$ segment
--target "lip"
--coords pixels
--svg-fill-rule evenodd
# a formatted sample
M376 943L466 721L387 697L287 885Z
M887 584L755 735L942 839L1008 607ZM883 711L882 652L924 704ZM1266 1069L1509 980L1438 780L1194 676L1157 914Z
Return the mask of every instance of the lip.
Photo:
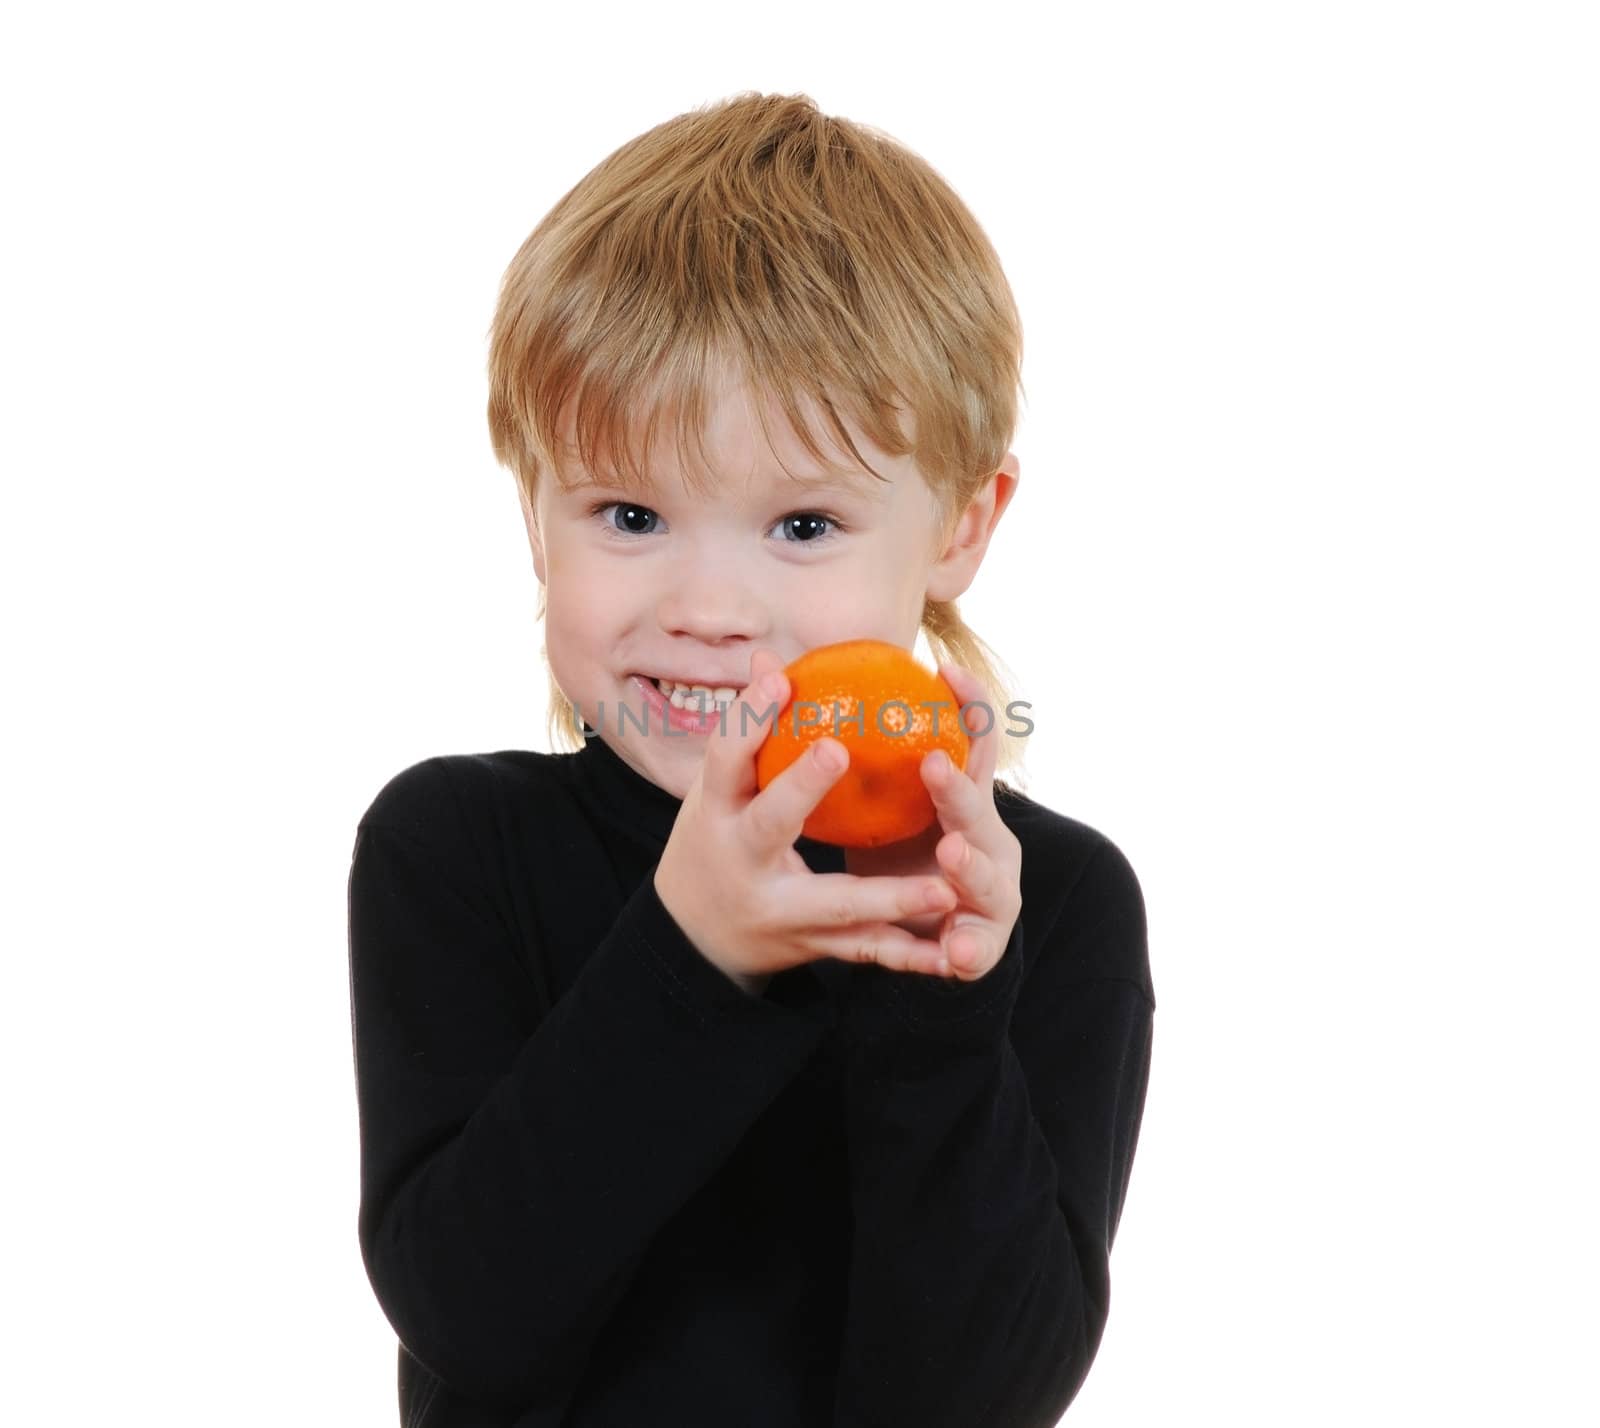
M723 688L731 688L737 691L743 689L748 680L744 677L724 678L726 679L685 678L674 676L641 674L639 677L649 680L658 678L685 685L702 684L712 689Z
M641 690L647 703L648 714L661 718L665 724L688 734L708 734L719 726L721 716L717 712L704 717L692 711L679 710L664 697L649 677L635 674L630 677L630 682Z

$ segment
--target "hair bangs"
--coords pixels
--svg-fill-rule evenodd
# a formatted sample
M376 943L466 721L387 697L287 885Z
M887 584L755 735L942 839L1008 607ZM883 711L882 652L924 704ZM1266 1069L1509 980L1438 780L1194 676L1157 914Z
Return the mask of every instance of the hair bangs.
M639 372L597 347L582 371L573 372L563 385L569 392L534 414L534 443L550 453L546 465L564 491L591 484L622 488L655 498L661 491L661 440L669 432L675 468L685 485L702 495L712 494L725 474L716 469L706 450L707 415L713 403L730 393L741 397L759 422L769 455L796 485L814 485L818 477L791 469L774 437L773 408L823 477L853 478L863 472L880 483L890 480L863 455L851 431L851 423L892 456L910 451L892 400L864 406L839 395L852 390L847 377L830 390L813 367L804 368L780 352L760 371L748 351L738 362L727 361L701 341L681 340L661 354L653 370ZM629 348L625 334L618 345Z

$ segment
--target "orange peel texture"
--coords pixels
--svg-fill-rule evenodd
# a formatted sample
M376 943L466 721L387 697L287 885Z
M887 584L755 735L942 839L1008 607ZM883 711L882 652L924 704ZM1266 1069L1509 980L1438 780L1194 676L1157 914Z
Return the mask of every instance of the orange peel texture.
M851 762L803 824L807 838L844 847L874 847L914 837L936 822L937 811L920 775L921 762L932 751L943 748L957 769L965 769L971 743L961 721L959 702L949 684L898 645L874 639L856 639L814 648L785 667L791 695L756 754L757 787L763 789L821 737L835 737L848 751Z

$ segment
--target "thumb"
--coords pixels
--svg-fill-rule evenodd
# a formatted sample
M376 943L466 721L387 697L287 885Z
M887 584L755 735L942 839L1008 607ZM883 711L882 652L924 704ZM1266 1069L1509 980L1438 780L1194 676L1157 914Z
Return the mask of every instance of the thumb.
M775 724L787 699L789 686L779 655L764 647L752 654L750 680L711 733L701 773L702 789L726 805L738 805L756 793L755 754Z

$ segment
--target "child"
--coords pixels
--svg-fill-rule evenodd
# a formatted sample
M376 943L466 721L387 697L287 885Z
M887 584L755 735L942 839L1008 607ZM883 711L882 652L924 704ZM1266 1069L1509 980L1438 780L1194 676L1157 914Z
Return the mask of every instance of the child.
M1012 452L1021 329L999 261L965 207L927 164L875 131L821 114L807 96L744 95L677 117L621 147L556 204L508 268L492 330L489 419L497 455L516 474L540 589L560 753L516 751L426 759L388 781L359 822L349 879L350 981L361 1143L360 1247L375 1294L398 1335L401 1414L405 1425L1039 1428L1056 1422L1089 1371L1109 1310L1108 1260L1136 1146L1150 1062L1153 1003L1140 884L1113 842L995 778L1021 743L979 642L955 611L1019 482ZM862 636L910 647L923 630L975 736L965 770L922 766L940 821L925 837L868 854L808 840L800 826L840 772L809 753L758 794L753 757L789 691L781 670L807 648ZM698 700L662 697L661 681L704 685Z

